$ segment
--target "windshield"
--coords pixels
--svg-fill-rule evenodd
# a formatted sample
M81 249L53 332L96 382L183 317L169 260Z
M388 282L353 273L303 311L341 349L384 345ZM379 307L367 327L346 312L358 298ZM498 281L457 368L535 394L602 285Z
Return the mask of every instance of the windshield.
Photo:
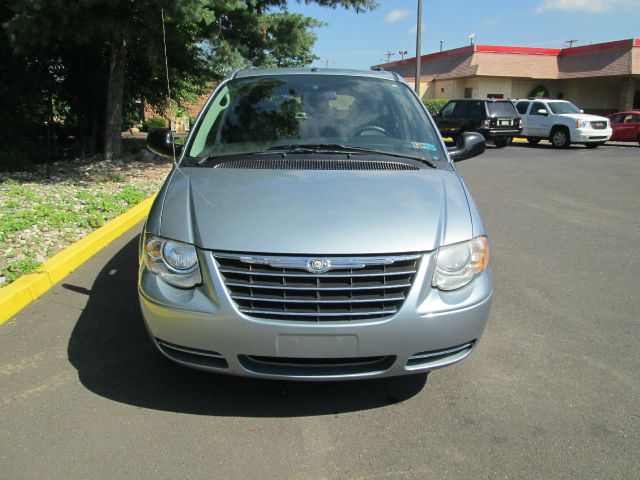
M581 113L579 108L573 104L569 102L548 102L549 107L554 114L568 114Z
M501 102L487 102L487 104L490 115L495 116L508 116L510 117L517 116L517 113L512 103L507 101L503 101Z
M422 158L434 162L446 160L438 132L433 128L419 102L406 84L377 78L339 75L276 75L236 79L225 83L208 106L187 145L185 160L188 164L195 164L194 159L263 152L271 148L295 145L333 145L364 148Z

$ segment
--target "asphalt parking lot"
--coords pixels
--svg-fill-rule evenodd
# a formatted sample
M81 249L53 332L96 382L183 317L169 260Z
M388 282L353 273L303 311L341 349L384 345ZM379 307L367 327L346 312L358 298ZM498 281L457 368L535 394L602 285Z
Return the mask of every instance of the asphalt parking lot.
M140 317L135 290L137 231L130 231L0 328L0 477L9 479L130 478L294 478L418 479L539 478L640 479L640 249L640 146L605 146L592 150L577 146L562 152L545 145L518 144L502 149L489 148L485 155L457 164L484 215L492 242L492 263L496 293L488 327L475 353L460 364L423 376L377 381L319 384L255 381L218 376L173 366L153 351Z

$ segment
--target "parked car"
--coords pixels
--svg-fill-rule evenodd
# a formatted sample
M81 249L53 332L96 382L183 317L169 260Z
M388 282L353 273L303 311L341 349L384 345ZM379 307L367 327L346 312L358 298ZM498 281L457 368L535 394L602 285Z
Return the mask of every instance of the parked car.
M609 120L612 128L612 135L610 140L615 141L638 142L640 145L640 111L626 111L608 115Z
M453 162L483 153L484 139L476 133L464 133L459 144L447 150L423 104L407 83L391 72L319 71L315 69L242 70L221 82L202 110L147 218L140 244L139 300L150 337L162 354L179 364L221 373L264 378L316 380L370 378L425 372L460 361L476 347L487 320L493 290L489 265L489 243L482 219ZM147 146L155 152L172 158L174 150L170 129L151 132Z
M585 114L576 106L570 102L563 100L537 99L520 99L512 100L518 112L521 116L523 125L522 134L531 144L536 144L547 138L555 148L567 148L573 143L580 143L589 148L595 148L603 144L611 137L612 131L607 118L594 115Z
M509 100L479 99L458 99L450 101L433 117L443 137L450 137L456 142L461 133L470 131L482 134L487 141L491 141L499 148L505 147L514 137L520 135L521 131L520 119L518 113Z

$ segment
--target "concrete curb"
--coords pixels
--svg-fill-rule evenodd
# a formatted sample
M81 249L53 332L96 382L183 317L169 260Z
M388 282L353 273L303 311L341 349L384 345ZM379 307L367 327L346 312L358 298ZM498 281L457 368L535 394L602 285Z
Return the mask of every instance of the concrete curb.
M121 215L111 220L101 227L59 253L39 266L35 272L24 276L12 283L0 289L0 325L11 318L27 305L40 296L99 251L140 221L146 217L155 197L155 195L144 200Z

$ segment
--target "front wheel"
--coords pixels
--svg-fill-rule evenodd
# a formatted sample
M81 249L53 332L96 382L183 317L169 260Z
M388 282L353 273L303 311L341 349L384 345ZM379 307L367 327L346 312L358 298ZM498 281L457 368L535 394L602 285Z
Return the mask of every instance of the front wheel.
M494 143L497 148L503 148L507 146L510 143L511 139L512 138L506 137L505 138L501 138L497 139L494 140Z
M540 138L536 138L528 137L527 140L529 143L534 145L538 144L541 140Z
M567 129L563 127L555 128L551 133L549 140L555 148L568 148L571 142L569 133Z

